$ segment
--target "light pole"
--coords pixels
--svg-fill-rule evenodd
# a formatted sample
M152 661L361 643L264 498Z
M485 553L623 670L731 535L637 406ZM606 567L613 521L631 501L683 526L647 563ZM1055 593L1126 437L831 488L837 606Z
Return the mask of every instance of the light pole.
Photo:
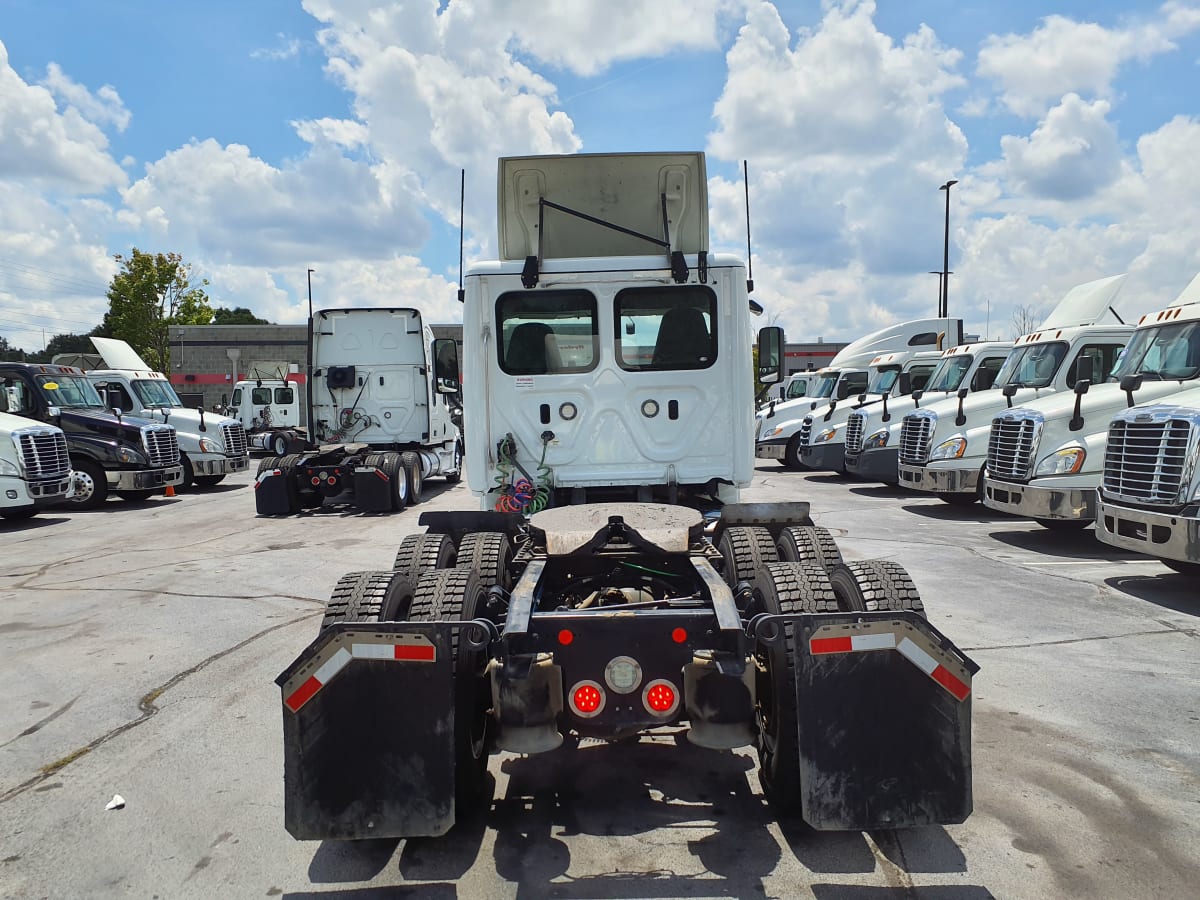
M938 317L941 317L941 313L943 301L943 292L945 279L942 271L938 270L929 271L929 274L933 274L938 276L938 298L937 311Z
M312 423L313 405L313 391L312 387L313 371L312 359L313 355L313 324L311 275L315 270L308 267L307 272L308 298L308 315L306 373L306 389L305 423L310 435L315 435L314 427Z
M950 188L959 182L955 180L949 180L938 189L946 191L944 243L944 257L942 277L941 305L938 316L944 318L948 316L948 277L950 273L948 267L949 218L950 202Z

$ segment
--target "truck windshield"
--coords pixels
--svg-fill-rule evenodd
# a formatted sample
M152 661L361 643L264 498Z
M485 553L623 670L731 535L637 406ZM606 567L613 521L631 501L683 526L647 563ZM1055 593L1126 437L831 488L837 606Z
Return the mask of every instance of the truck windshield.
M1200 375L1200 322L1190 321L1137 330L1121 356L1112 376L1107 380L1118 381L1125 375L1140 374L1149 379L1168 380L1190 380Z
M816 385L808 396L816 398L827 398L831 396L840 373L835 372L827 374L821 375Z
M900 366L882 368L876 372L867 388L867 394L881 394L889 393L892 389L896 382L900 372Z
M931 378L926 389L927 392L952 392L958 390L973 362L973 357L970 353L944 358Z
M1022 387L1042 388L1050 384L1066 356L1069 345L1063 341L1043 344L1033 344L1012 352L1006 359L996 379L995 386L1002 387L1010 383Z
M182 403L168 382L158 380L133 380L134 390L144 407L183 407Z
M49 405L65 408L92 408L107 409L91 382L81 376L59 374L57 375L37 375L36 379L43 397Z

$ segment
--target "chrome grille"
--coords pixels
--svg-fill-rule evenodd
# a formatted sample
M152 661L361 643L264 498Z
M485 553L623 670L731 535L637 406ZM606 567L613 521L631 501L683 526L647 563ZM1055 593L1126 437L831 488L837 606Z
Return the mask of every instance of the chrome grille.
M13 431L13 440L18 452L25 475L30 480L61 478L66 476L70 470L70 462L64 433L60 430L51 428L30 428Z
M240 422L221 424L220 428L226 456L234 458L244 456L248 451L248 440L246 432L243 426Z
M987 457L988 474L993 478L1012 481L1024 481L1029 478L1033 465L1033 460L1044 419L1040 414L1033 414L1017 409L993 418L989 439Z
M812 415L806 415L799 432L799 446L807 446L810 444L813 419Z
M845 436L845 453L856 454L862 452L863 440L866 427L867 414L859 409L850 414L847 422Z
M150 466L157 468L178 465L180 460L180 455L175 427L168 425L144 426L141 431L143 447L148 458Z
M1200 428L1189 419L1177 416L1182 410L1140 412L1114 419L1110 426L1106 447L1102 484L1105 494L1114 498L1153 505L1176 505L1186 499L1180 495L1187 486L1195 462L1189 451Z
M921 410L907 414L903 420L900 433L899 458L901 462L910 464L923 465L928 462L930 446L937 422L937 414L929 411Z

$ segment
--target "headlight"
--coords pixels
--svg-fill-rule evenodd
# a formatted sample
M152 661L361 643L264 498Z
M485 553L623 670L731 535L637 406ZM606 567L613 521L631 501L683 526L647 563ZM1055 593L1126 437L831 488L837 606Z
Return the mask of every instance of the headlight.
M930 461L949 459L956 459L960 458L964 455L967 445L966 439L961 437L956 437L942 443L931 452L929 457Z
M815 444L830 441L836 434L838 430L836 426L822 431L814 438L813 443Z
M126 464L137 465L146 465L147 461L143 455L125 446L122 446L117 449L116 454L119 461Z
M761 435L762 438L766 438L773 437L781 433L794 423L789 422L785 422L776 425L763 431Z
M200 438L199 445L200 452L205 453L220 454L224 452L223 446L216 442L207 438Z
M1057 451L1041 461L1036 468L1035 476L1074 474L1080 470L1086 458L1086 450L1082 447L1072 447Z
M877 431L868 436L863 443L863 450L876 449L886 447L889 439L889 429L885 428Z
M0 458L0 476L9 476L18 477L20 476L20 472L18 468L13 462Z

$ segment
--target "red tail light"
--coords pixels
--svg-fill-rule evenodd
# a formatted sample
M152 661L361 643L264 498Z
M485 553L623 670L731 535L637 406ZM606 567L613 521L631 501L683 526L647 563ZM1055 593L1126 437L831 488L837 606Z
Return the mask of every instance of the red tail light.
M646 709L655 716L666 717L674 713L679 706L679 697L674 685L668 681L660 679L650 682L643 692L643 703Z
M588 718L595 716L603 710L605 703L605 694L600 685L592 681L582 681L574 686L570 695L570 703L574 712L581 717Z
M671 636L674 642L682 644L687 641L687 631L681 627L677 627L671 632Z
M311 478L311 483L315 486L319 486L321 480L317 477L315 476Z
M558 633L557 638L559 643L564 646L570 645L573 641L574 637L573 633L568 629L563 629Z

